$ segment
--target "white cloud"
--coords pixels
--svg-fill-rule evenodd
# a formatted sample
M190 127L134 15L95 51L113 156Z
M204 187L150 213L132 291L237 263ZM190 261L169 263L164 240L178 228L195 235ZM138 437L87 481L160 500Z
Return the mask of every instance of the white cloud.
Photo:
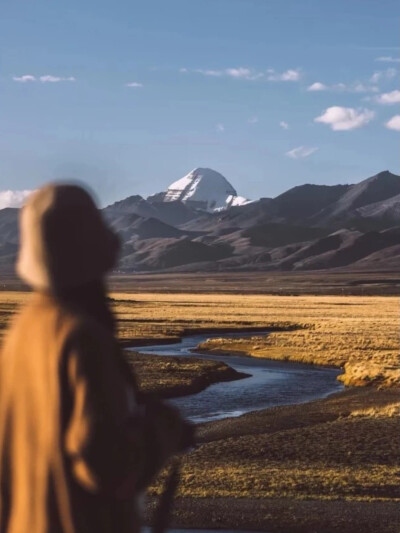
M201 69L195 69L194 72L207 76L211 76L216 77L223 76L225 71L221 70Z
M394 115L390 120L385 123L386 128L397 131L400 131L400 115Z
M388 93L384 93L376 97L376 101L381 104L386 104L390 105L393 104L400 103L400 90L395 90Z
M378 83L380 81L390 80L394 78L397 74L397 70L393 67L389 68L384 71L375 71L372 75L370 79L370 82L374 84Z
M277 73L274 69L270 69L269 68L267 77L268 81L297 81L300 79L301 75L300 69L290 69L282 73Z
M234 79L255 80L262 78L264 74L255 70L251 68L239 67L235 68L228 68L219 70L205 69L194 69L194 72L201 74L205 76L218 77L229 77ZM180 69L180 72L188 72L188 69Z
M287 156L293 159L297 159L306 158L314 153L319 149L316 147L311 147L299 146L287 152L286 153Z
M366 109L347 108L338 106L333 106L326 109L320 116L315 118L313 121L329 125L333 131L343 131L352 130L366 125L374 118L375 114L373 111Z
M379 88L375 86L366 85L362 83L357 83L350 87L349 90L351 92L360 93L375 92L375 93L379 91Z
M61 77L50 75L44 75L39 78L42 83L50 83L69 82L73 82L77 80L73 77Z
M307 91L324 91L328 89L328 86L320 82L315 82L307 88Z
M249 117L248 122L250 124L255 124L259 122L259 118L255 116L250 118Z
M241 80L248 80L252 81L262 79L266 79L269 81L297 81L300 79L301 75L300 69L290 69L281 73L276 72L274 69L270 69L265 72L247 67L241 67L218 69L189 69L184 67L179 69L179 72L184 73L193 72L210 77L226 77Z
M377 58L374 60L380 62L393 63L400 63L400 58L396 58L389 56L382 56Z
M138 82L130 82L126 84L126 87L137 88L143 87L143 84Z
M254 71L253 69L245 68L241 67L239 68L229 68L225 70L225 74L230 77L238 79L255 80L260 78L263 77L263 73Z
M33 191L29 190L14 191L12 190L5 190L0 192L0 210L9 207L19 207L23 204L25 200Z
M18 77L18 76L13 77L13 80L17 82L25 83L27 82L36 81L36 80L35 76L27 74Z
M370 92L374 93L379 92L379 88L375 85L368 85L358 82L347 85L343 83L338 83L331 85L327 85L321 82L315 82L307 88L307 91L313 92L324 91L342 92L359 93L366 93Z
M224 132L225 130L225 128L223 124L222 123L218 123L216 126L216 130L220 132Z
M22 82L22 83L39 81L43 83L49 83L68 82L72 82L76 81L75 77L62 77L50 75L43 75L39 77L32 76L27 74L19 77L13 77L13 80L17 82Z
M280 123L279 124L282 129L287 130L289 129L289 125L288 123L284 121L280 121Z
M376 86L377 82L390 80L397 75L397 71L395 68L391 67L381 71L375 71L370 78L369 81L365 83L358 81L346 84L344 83L338 83L329 85L319 81L314 83L307 88L308 91L325 91L325 90L341 92L359 93L378 92L379 88Z
M379 82L381 80L382 76L382 72L381 71L377 71L373 73L370 79L370 82L375 84Z

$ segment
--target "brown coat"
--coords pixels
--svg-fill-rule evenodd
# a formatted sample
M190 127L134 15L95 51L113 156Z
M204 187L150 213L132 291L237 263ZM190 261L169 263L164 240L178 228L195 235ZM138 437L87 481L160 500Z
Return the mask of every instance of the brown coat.
M60 306L49 296L34 294L30 303L15 320L5 340L0 359L0 474L1 484L0 533L131 533L138 530L135 496L138 489L134 481L143 471L146 448L144 438L136 432L135 441L129 435L127 420L135 407L134 387L112 335L97 323L70 312Z

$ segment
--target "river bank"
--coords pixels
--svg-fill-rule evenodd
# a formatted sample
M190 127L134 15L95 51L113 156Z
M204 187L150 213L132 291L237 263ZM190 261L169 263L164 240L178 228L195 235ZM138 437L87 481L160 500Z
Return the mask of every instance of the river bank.
M197 425L198 449L182 458L181 480L174 508L172 527L267 531L273 533L329 533L334 532L397 533L400 527L398 468L400 457L400 421L398 417L400 392L397 388L378 390L374 387L359 387L345 390L320 400L257 411L241 416ZM150 489L146 512L147 523L151 525L153 512L167 472L163 472ZM178 357L179 365L194 359ZM169 361L175 359L164 355L158 358ZM167 366L162 373L170 371L174 373L172 366ZM141 357L153 359L154 355L146 354ZM178 350L173 344L171 350Z
M162 399L174 398L198 393L214 383L233 381L245 378L250 374L239 372L222 362L196 358L172 357L156 355L142 354L134 351L125 350L124 354L136 377L141 391L149 395Z
M325 322L323 330L320 325L313 324L305 325L294 332L282 331L278 332L273 331L268 335L256 335L251 337L230 339L225 337L209 339L199 345L194 352L198 354L229 355L245 355L251 357L269 359L281 361L291 361L323 366L342 368L343 372L338 378L345 386L364 386L373 385L381 388L400 387L400 369L398 363L398 355L391 340L386 340L377 332L373 332L374 341L366 337L358 338L355 331L350 332L343 332L342 338L338 334L338 325L333 326ZM374 347L374 342L378 335L382 337Z
M329 533L338 531L342 533L363 532L397 533L400 528L399 490L400 422L398 415L399 391L394 389L378 391L372 387L348 390L307 404L277 407L244 415L238 418L212 422L198 426L199 448L183 458L181 479L172 523L176 527L197 527L258 530L289 533L308 532ZM163 475L150 489L147 517L150 522L156 494L161 490Z
M317 402L268 409L226 421L211 422L199 428L200 447L184 458L174 523L183 526L258 530L275 532L360 533L397 533L400 529L398 493L399 435L398 405L400 394L396 388L378 391L373 385L350 390ZM112 294L111 303L116 314L119 336L122 342L156 339L160 342L175 342L185 331L221 328L247 329L253 327L268 329L275 324L292 325L291 332L275 332L267 337L273 339L283 358L295 353L306 362L341 366L349 362L369 371L372 367L385 370L397 368L399 351L398 328L398 298L383 297L237 295L219 294L133 294ZM0 335L16 308L29 297L21 293L2 293L0 300ZM154 497L161 489L162 474L150 489L148 516L150 520ZM359 384L371 383L367 379ZM151 379L158 380L156 373Z

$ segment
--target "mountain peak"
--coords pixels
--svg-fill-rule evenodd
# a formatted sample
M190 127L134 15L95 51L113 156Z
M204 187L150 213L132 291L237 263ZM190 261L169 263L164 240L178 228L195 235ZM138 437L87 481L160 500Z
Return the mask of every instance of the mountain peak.
M399 181L399 176L396 175L387 170L380 172L373 176L363 181L367 183L369 182L384 181L389 181L387 180L394 181Z
M164 197L164 202L169 202L179 200L193 207L210 212L225 209L232 205L242 205L248 202L246 199L238 196L236 191L224 176L213 169L199 167L194 169L182 178L172 183L168 188Z

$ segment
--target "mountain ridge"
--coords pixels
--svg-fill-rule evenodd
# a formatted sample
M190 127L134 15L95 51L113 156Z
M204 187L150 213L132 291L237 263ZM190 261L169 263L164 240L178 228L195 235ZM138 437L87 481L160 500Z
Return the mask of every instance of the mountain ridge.
M210 169L197 169L172 183L166 192L157 193L147 198L137 195L132 195L102 209L105 219L121 239L121 255L117 270L125 272L176 271L295 270L317 270L343 268L380 269L400 267L400 176L384 171L355 184L328 185L306 184L294 187L274 198L262 198L252 201L241 198L225 177ZM18 209L7 208L0 211L0 270L13 268L18 246ZM231 198L239 198L237 206ZM205 179L204 170L210 171Z

